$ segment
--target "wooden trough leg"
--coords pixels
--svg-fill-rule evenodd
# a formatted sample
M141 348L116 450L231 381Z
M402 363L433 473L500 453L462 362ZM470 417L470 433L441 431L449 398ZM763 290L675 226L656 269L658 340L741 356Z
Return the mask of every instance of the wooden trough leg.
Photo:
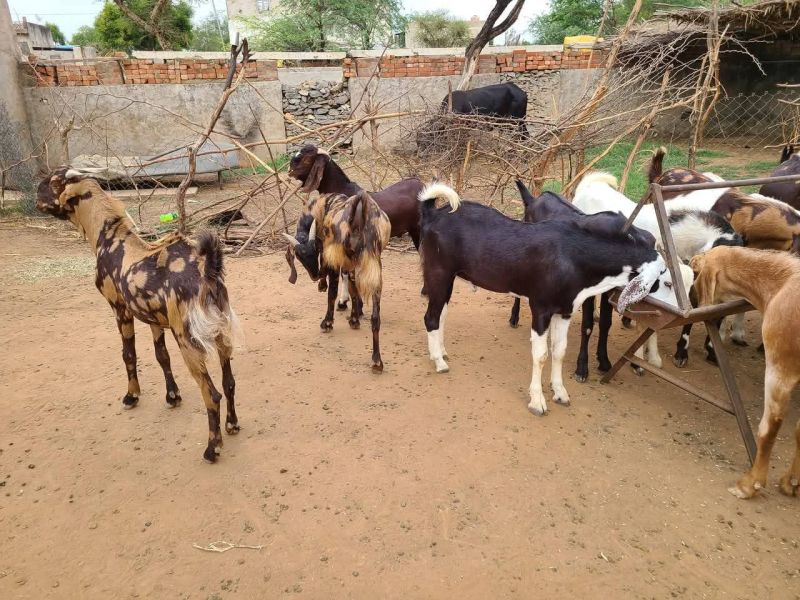
M742 403L741 397L720 335L716 322L712 321L704 321L705 325L710 336L717 358L717 363L733 409L750 461L752 466L756 453L756 444L748 418Z
M610 370L601 378L601 383L608 383L629 359L649 338L654 332L654 330L647 328L642 333L627 350L620 357L614 364Z

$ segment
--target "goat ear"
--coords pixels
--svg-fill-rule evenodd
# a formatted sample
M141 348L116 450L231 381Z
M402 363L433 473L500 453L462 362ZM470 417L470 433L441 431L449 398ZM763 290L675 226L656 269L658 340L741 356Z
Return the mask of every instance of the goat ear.
M58 197L58 204L63 207L68 205L69 200L77 196L80 196L83 192L82 186L80 186L80 181L74 182L66 183L63 190Z
M360 192L355 198L351 204L350 211L348 215L348 220L350 227L351 234L360 232L363 230L368 217L369 201L369 196L364 192Z
M285 256L287 262L290 268L290 275L288 280L290 284L295 284L297 280L297 273L295 265L295 257L292 246L288 246Z
M715 295L719 271L711 264L705 260L703 265L694 282L694 286L697 292L698 306L710 305L715 303Z
M308 193L318 190L327 163L330 159L329 155L319 154L315 158L312 166L301 189L301 191Z

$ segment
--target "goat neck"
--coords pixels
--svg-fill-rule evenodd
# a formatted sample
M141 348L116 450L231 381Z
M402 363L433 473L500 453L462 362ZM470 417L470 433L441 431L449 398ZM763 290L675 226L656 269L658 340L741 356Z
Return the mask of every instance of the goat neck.
M69 202L70 197L77 197L81 198L70 215L70 219L83 234L91 245L93 252L97 254L101 235L113 229L116 231L116 236L120 238L126 238L130 232L130 239L137 240L145 247L146 243L133 233L130 220L125 211L124 204L118 199L108 194L93 179L85 179L70 185L64 193L69 195L65 200Z
M720 301L742 297L746 299L762 314L772 299L784 286L789 279L798 275L798 259L780 251L763 250L729 247L719 247L711 250L704 255L714 259L716 268L714 280L715 291L713 300ZM697 264L703 265L704 254L693 261L693 268Z
M318 190L321 193L341 193L350 196L356 194L363 189L357 184L349 179L349 178L337 163L331 159L326 165L323 174Z

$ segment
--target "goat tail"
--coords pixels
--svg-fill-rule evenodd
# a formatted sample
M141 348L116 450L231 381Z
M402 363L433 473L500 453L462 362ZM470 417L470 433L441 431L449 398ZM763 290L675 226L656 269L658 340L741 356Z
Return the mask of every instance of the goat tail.
M461 200L457 192L445 184L435 182L426 186L420 193L418 197L420 202L424 204L430 201L435 201L440 199L445 201L451 206L451 213L458 209L461 203Z
M368 252L363 254L361 259L355 268L355 278L356 284L359 294L365 301L371 298L382 289L382 268L380 255Z
M648 168L648 182L651 183L655 182L663 173L663 160L667 153L667 149L663 146L657 148L654 152Z
M204 231L198 235L196 241L198 254L205 259L204 265L201 269L205 282L211 286L216 287L224 282L224 274L223 253L222 246L217 235L209 231Z
M189 303L187 318L187 326L192 339L208 353L216 349L227 350L229 355L235 345L239 345L242 340L242 330L235 312L230 305L227 290L224 281L224 267L222 246L217 235L212 232L201 232L196 239L198 256L206 260L200 262L200 270L203 278L196 298Z

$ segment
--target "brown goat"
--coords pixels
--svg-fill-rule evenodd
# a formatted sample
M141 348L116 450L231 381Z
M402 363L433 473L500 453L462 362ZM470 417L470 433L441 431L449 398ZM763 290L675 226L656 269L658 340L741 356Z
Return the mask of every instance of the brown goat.
M700 305L705 305L743 297L763 315L762 331L766 362L764 390L764 410L758 431L756 460L750 471L744 475L730 491L739 498L750 498L766 484L769 459L775 438L787 410L791 393L800 380L800 311L797 300L800 290L800 259L787 253L731 247L718 247L692 259L691 264L696 274L695 285ZM800 484L800 420L795 431L797 445L794 461L788 472L780 479L780 490L787 495L796 495Z
M155 243L148 243L135 234L122 202L106 193L94 179L87 178L79 172L62 168L43 180L38 187L37 208L41 211L72 222L91 244L96 257L96 286L112 307L122 339L124 361L128 378L128 389L122 401L125 409L136 407L140 393L137 371L134 329L134 318L150 325L154 340L156 357L164 373L167 388L166 401L169 407L176 407L182 399L172 373L164 336L164 329L171 330L192 375L199 385L207 411L209 427L208 444L203 456L208 462L214 462L223 443L219 424L221 395L214 386L206 366L207 353L217 351L222 367L223 389L227 402L226 432L233 435L240 430L234 404L235 384L231 364L236 317L230 306L224 280L222 249L216 236L211 233L202 233L193 240L174 233Z
M382 287L381 253L388 243L391 231L389 219L367 192L362 190L350 197L342 194L325 194L310 200L298 224L298 235L303 232L302 241L284 233L290 243L290 253L298 258L315 282L325 275L325 270L346 271L352 275L349 282L353 302L350 323L351 327L358 329L363 299L372 299L373 309L371 320L373 340L372 368L374 372L382 372L384 366L381 358L379 344L380 318L380 302ZM328 310L321 324L323 332L331 331L333 324L333 304L337 294L338 278L332 279L328 291Z

